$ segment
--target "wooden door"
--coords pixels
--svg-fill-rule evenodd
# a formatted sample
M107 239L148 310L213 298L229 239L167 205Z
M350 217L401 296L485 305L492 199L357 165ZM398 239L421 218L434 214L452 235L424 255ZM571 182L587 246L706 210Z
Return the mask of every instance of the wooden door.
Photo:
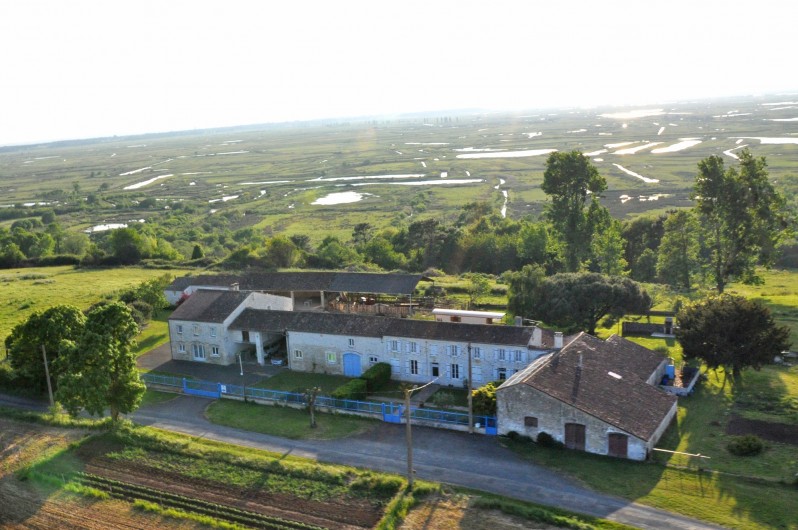
M608 455L616 457L627 458L628 454L628 436L621 433L610 433L608 436Z
M565 446L570 449L585 450L585 441L586 439L585 426L581 424L571 423L565 423Z

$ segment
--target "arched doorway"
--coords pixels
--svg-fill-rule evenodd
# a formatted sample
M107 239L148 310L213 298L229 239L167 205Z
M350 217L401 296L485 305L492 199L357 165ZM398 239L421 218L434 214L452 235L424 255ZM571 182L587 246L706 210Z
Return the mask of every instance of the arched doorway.
M359 377L362 373L361 359L359 354L351 352L343 353L343 372L346 377Z

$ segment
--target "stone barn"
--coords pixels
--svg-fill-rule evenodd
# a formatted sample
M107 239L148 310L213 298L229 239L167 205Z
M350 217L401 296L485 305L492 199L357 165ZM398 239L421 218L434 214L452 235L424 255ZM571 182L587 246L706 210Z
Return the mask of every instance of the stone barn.
M678 400L657 387L668 361L666 356L614 335L605 341L586 334L580 334L559 351L541 357L511 377L496 390L499 434L514 432L536 439L540 433L547 433L570 449L636 460L645 460L676 414Z

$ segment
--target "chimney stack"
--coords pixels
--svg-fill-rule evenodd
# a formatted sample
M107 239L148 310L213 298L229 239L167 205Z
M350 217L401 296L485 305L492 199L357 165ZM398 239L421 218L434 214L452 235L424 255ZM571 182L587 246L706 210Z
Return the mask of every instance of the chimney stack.
M520 316L515 316L514 323L515 326L519 327L523 326L523 318Z
M557 349L561 349L563 346L563 333L561 332L555 332L554 335L554 348Z

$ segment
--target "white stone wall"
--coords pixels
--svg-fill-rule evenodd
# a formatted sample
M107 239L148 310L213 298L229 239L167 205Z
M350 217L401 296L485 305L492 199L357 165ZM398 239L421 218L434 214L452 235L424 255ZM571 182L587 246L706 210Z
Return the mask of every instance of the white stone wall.
M384 362L382 339L378 337L367 337L311 333L288 331L287 346L288 365L290 369L299 371L343 375L343 353L354 353L360 356L361 373L377 362Z
M225 340L227 333L225 326L221 323L202 323L186 321L169 321L169 329L172 358L176 360L186 360L224 365L231 364L235 359L235 352L229 351L229 341ZM194 355L194 348L201 346L204 353L204 359L198 358ZM218 348L219 355L214 355L214 347Z
M564 443L566 423L576 423L585 425L586 434L585 451L604 455L608 454L610 433L619 433L628 435L628 459L645 460L650 447L648 443L607 423L562 402L525 384L517 384L497 391L497 411L499 434L506 434L512 431L536 439L540 431L552 435L554 439ZM537 426L528 426L525 421L526 417L537 418ZM666 420L662 429L666 427L670 420Z

